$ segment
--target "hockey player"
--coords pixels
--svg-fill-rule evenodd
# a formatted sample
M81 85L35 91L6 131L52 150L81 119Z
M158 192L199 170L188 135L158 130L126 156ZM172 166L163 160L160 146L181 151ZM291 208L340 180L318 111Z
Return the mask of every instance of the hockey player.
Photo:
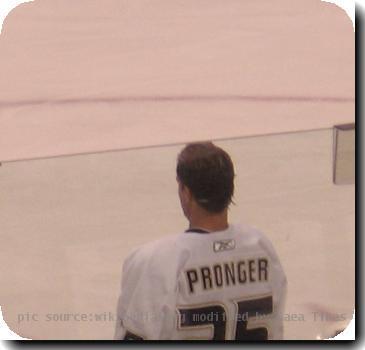
M234 169L230 156L222 149L209 142L188 144L178 156L177 169L178 190L182 209L189 222L189 228L183 233L166 237L141 247L128 256L123 267L121 295L118 302L115 339L136 340L173 340L194 339L217 340L258 340L283 339L283 318L286 290L286 278L278 258L271 243L262 233L246 225L233 225L228 222L228 209L234 193Z

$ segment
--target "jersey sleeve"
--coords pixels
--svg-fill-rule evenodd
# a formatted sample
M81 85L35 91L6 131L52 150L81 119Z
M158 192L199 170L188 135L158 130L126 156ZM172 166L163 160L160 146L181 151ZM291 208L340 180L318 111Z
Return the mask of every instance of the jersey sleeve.
M176 300L176 271L174 271L174 264L166 260L166 257L160 255L152 249L143 249L134 253L125 260L123 267L121 293L118 301L116 326L114 338L120 340L141 340L170 339L176 327L176 321L177 315L175 310ZM164 273L160 273L163 269Z
M272 282L273 294L273 299L274 307L275 311L272 324L272 340L280 340L284 338L284 326L283 321L285 312L285 308L287 295L287 278L283 268L280 260L271 242L264 236L261 237L261 242L271 259L273 278Z

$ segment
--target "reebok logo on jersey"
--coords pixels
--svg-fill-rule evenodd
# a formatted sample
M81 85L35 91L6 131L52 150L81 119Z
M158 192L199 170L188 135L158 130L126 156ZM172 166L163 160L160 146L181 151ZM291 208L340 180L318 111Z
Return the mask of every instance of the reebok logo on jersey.
M235 241L232 239L228 239L230 240L225 240L215 241L213 244L213 248L214 252L219 252L229 250L231 250L235 248Z

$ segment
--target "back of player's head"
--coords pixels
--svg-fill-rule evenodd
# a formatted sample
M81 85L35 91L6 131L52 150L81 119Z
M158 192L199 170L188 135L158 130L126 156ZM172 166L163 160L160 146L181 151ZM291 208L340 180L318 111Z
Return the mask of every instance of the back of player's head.
M177 177L184 185L188 187L198 204L206 210L213 213L217 213L221 212L231 204L234 191L234 167L230 156L222 149L209 142L189 143L181 152L178 157L177 168Z

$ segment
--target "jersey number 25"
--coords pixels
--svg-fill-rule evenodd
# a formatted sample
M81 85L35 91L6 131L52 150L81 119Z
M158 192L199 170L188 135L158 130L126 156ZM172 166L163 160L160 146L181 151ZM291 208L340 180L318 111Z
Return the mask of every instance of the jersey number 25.
M239 301L235 301L237 312L234 318L235 322L235 340L255 340L259 341L268 339L268 330L265 324L265 317L273 312L273 306L272 295L259 298ZM217 304L198 307L179 308L179 327L182 329L193 329L197 327L211 326L213 329L213 337L211 340L226 340L227 313L224 305ZM249 327L250 318L263 318L262 326L255 328Z

